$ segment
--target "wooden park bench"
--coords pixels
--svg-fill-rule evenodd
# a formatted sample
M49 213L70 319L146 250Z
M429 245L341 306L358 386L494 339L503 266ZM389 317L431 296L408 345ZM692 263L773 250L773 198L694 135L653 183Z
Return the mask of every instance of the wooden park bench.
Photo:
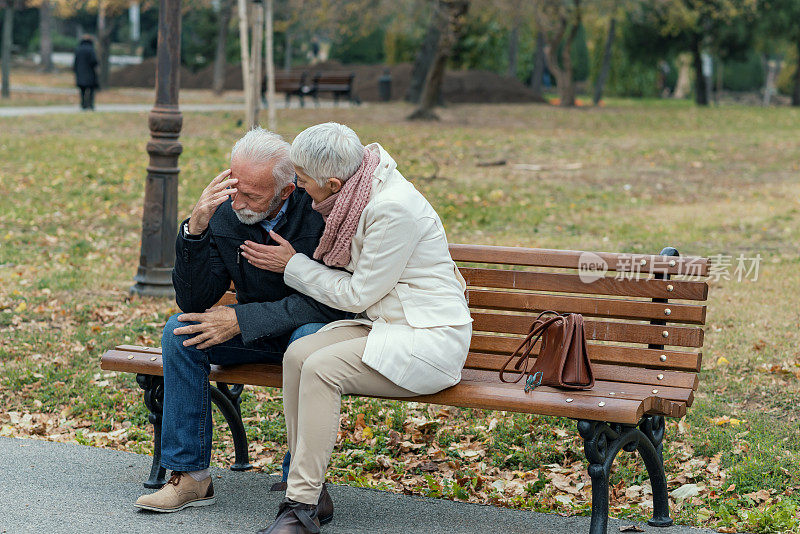
M276 93L284 93L288 108L291 96L297 96L301 107L304 107L304 98L313 94L313 88L307 81L308 76L306 72L298 74L294 73L279 73L275 75L275 89ZM266 78L263 76L261 87L261 97L264 101L266 92Z
M326 73L318 73L314 76L311 93L318 104L318 98L320 93L328 93L332 94L335 104L338 104L340 97L344 97L352 103L358 103L353 93L353 82L355 77L354 73L348 74Z
M662 453L666 417L681 418L692 403L698 384L706 311L708 259L679 256L675 248L666 248L658 255L603 253L454 244L449 248L469 286L467 294L473 320L474 335L460 383L436 394L398 400L563 417L577 420L578 431L584 441L592 484L591 534L605 534L608 520L609 478L612 463L620 450L640 452L652 486L654 513L650 525L671 526ZM571 392L543 386L525 394L522 384L501 383L497 372L519 343L537 313L544 310L583 313L588 344L596 379L593 390ZM282 387L281 365L252 364L211 368L212 400L221 410L231 428L235 446L234 470L249 469L247 441L239 406L243 385ZM164 394L160 349L122 345L103 354L101 369L135 373L155 428L155 445L152 469L146 488L163 486L165 471L160 466L161 402ZM220 302L236 302L231 293Z

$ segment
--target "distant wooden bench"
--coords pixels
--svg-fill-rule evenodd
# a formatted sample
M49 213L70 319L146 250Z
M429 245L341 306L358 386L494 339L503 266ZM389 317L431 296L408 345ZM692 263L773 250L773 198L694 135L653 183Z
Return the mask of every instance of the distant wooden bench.
M680 257L674 248L666 248L658 255L622 254L453 244L450 250L469 286L467 294L473 320L474 335L460 383L437 394L398 400L573 418L584 441L592 484L591 534L607 532L610 467L620 450L639 451L651 481L654 511L651 526L671 526L662 453L666 417L681 418L694 399L700 369L706 311L708 259L696 257ZM522 384L500 383L498 370L526 333L536 313L543 310L582 313L586 318L585 327L597 384L589 391L566 391L543 386L525 394ZM282 387L280 365L254 364L211 368L212 398L230 425L235 445L234 470L249 469L247 441L239 409L239 398L244 384ZM155 429L155 455L147 487L163 486L165 472L160 466L161 404L163 385L160 349L122 345L102 355L101 369L136 373ZM231 293L220 302L236 302Z
M353 82L356 74L317 73L313 78L312 93L317 102L320 93L328 93L332 94L335 104L338 104L340 97L345 97L350 103L358 103L353 93Z
M292 96L297 96L302 108L305 103L304 98L313 94L313 87L307 82L308 74L304 72L299 74L293 73L280 73L275 75L275 89L276 93L285 93L287 108ZM262 100L264 100L266 92L266 77L262 78L261 93Z

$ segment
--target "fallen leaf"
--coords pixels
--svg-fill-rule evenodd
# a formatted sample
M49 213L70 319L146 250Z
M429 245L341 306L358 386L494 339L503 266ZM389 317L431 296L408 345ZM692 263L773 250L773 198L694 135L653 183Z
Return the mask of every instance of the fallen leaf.
M699 495L701 489L695 484L685 484L669 493L674 499L679 500L690 498Z

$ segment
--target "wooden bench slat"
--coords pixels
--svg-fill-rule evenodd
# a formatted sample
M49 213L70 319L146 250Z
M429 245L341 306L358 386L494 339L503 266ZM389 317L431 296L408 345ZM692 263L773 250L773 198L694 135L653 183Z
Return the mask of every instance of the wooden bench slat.
M708 286L706 281L665 280L641 278L625 279L617 279L607 276L587 283L581 280L578 274L524 271L461 267L460 271L469 286L478 287L544 291L566 293L612 295L616 296L695 300L707 300ZM668 286L674 288L670 292Z
M617 381L595 380L595 387L588 391L578 391L574 393L589 394L600 397L608 396L621 398L642 399L646 397L655 395L678 404L691 405L694 399L694 391L688 388L680 388L664 386L656 388L649 385L627 383ZM522 387L522 380L518 383L504 383L499 380L499 374L495 371L464 368L462 372L462 381L485 382L493 384L499 387ZM555 391L559 390L552 388L547 388Z
M138 352L155 355L161 355L162 351L161 347L150 347L130 345L119 345L114 349L118 351L131 352Z
M594 343L588 342L587 347L592 362L611 363L626 366L655 368L699 372L703 353L695 352L686 352ZM497 336L477 333L472 336L470 351L496 354L507 357L521 344L523 337ZM533 354L538 354L539 342L533 348Z
M237 384L245 384L261 386L282 387L282 369L280 365L274 364L243 364L234 366L225 366L211 365L209 380ZM156 354L148 351L131 351L119 348L107 351L101 358L101 370L148 374L158 376L163 376L162 362L160 353Z
M617 422L635 425L645 413L653 410L660 401L654 396L640 401L626 399L602 398L587 396L577 396L566 392L534 391L526 394L522 388L499 388L484 384L467 381L432 395L413 397L413 401L492 410L502 410L572 418ZM569 398L573 398L573 402L565 402Z
M701 347L703 343L703 329L695 327L685 327L669 325L655 325L636 323L586 320L584 324L586 339L591 340L679 346L690 347ZM529 315L496 314L476 312L472 312L473 324L473 331L508 333L527 335L534 318ZM667 338L663 336L664 332L668 334Z
M226 292L219 300L216 305L218 306L222 306L234 304L238 303L235 293Z
M596 379L644 384L655 386L666 386L696 389L699 382L697 374L686 372L621 366L594 362L592 366ZM470 352L467 357L465 368L489 370L498 372L508 358L499 355Z
M449 249L454 261L511 265L579 269L581 265L581 256L584 255L584 263L589 254L602 259L610 271L647 273L654 272L700 276L708 276L709 258L689 256L672 256L578 251L495 246L484 245L450 244ZM668 264L672 261L676 262L673 267ZM644 258L646 265L640 265Z
M671 323L705 324L706 306L702 305L675 303L661 303L649 301L570 296L536 293L469 289L466 294L470 308L539 313L546 310L556 310L562 313L579 313L587 317L596 317L641 320L664 320ZM664 312L669 309L669 316Z

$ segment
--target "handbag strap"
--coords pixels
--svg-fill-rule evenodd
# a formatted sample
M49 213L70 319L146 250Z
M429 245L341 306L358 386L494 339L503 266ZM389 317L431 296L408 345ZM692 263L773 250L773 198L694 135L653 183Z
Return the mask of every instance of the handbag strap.
M522 377L529 373L528 366L532 349L549 327L556 322L565 320L565 316L553 311L542 311L534 321L527 336L512 354L504 364L500 371L500 381L506 383L518 383ZM519 359L513 367L519 374L515 380L506 380L505 373L509 372L509 366L514 359L519 353ZM542 319L542 316L549 313L557 315L548 319Z

